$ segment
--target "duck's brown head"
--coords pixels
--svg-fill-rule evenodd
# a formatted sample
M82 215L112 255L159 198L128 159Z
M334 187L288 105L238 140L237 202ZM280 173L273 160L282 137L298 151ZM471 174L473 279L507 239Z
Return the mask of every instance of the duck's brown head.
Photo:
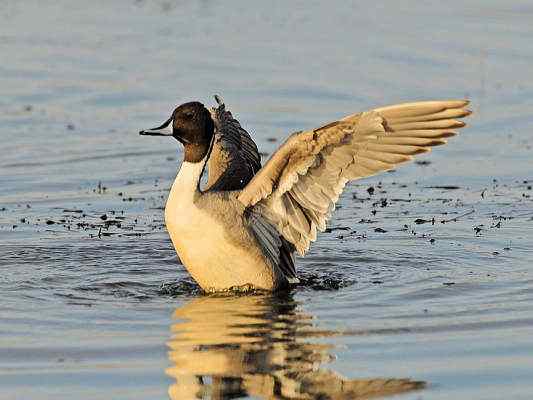
M185 149L184 161L191 162L200 162L208 154L214 131L214 122L208 109L201 102L189 102L176 107L169 119L156 128L139 131L139 135L160 136L172 136L184 145Z

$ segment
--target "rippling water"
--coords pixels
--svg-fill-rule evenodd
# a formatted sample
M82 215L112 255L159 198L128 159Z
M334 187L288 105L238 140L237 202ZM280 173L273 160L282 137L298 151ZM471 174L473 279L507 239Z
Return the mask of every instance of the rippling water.
M431 3L401 1L393 4L292 2L288 3L129 1L66 2L0 1L0 325L0 399L56 398L119 399L188 398L347 399L392 396L407 399L529 399L533 390L533 239L533 160L532 5L528 2L487 1ZM139 137L137 131L164 120L174 105L196 98L211 105L214 92L222 94L228 106L253 134L266 158L291 131L316 126L349 113L400 101L436 98L470 98L474 113L462 134L416 164L348 186L328 230L297 265L304 284L289 294L229 297L203 296L178 261L163 225L162 206L181 159L181 149L170 141Z

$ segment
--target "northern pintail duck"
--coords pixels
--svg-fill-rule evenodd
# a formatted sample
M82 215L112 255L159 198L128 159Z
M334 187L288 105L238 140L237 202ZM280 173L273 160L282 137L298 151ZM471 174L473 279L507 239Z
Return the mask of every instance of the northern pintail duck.
M247 132L225 107L223 102L216 96L218 107L209 110L199 102L189 102L176 107L168 120L156 128L140 131L141 135L172 136L184 145L184 159L169 194L165 209L165 222L173 244L183 264L204 291L219 291L237 288L276 290L298 282L294 259L294 252L304 256L319 231L323 231L347 182L393 169L399 164L412 160L414 155L428 152L432 146L445 144L447 138L455 135L454 129L464 127L464 123L456 119L470 115L466 100L413 102L385 107L351 115L318 128L292 133L262 168L257 146ZM205 167L208 173L207 185L201 189L200 183Z

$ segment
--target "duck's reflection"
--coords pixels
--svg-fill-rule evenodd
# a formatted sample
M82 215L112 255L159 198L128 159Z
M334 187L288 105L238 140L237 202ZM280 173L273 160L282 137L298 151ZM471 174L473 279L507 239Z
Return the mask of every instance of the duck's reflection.
M400 393L422 388L425 383L402 379L375 379L355 380L347 379L331 371L320 368L321 364L331 361L330 345L310 342L309 338L321 338L335 335L335 332L317 329L311 317L299 311L297 305L289 295L283 297L266 295L256 296L226 297L203 297L195 299L176 310L172 316L180 321L171 326L173 335L169 343L169 358L173 365L166 372L177 381L169 387L169 397L174 400L203 399L234 399L248 396L264 399L364 399Z

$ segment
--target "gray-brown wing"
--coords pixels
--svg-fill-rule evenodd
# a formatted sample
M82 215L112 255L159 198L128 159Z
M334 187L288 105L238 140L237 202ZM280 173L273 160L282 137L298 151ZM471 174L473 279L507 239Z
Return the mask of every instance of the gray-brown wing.
M298 283L293 254L295 249L294 245L286 240L280 233L276 225L268 219L257 209L251 207L245 211L245 216L248 222L250 230L260 245L265 256L274 267L278 268L289 283Z
M256 145L246 130L242 128L239 122L232 116L231 112L227 111L224 104L218 96L214 96L220 106L212 110L212 116L215 123L215 136L212 150L208 163L208 180L205 191L226 191L239 190L246 186L256 173L261 167L261 159Z
M430 147L445 144L447 138L455 135L454 129L463 127L464 123L456 119L471 114L465 107L469 102L460 100L420 102L396 105L349 116L320 128L294 134L281 146L260 171L241 192L238 197L246 208L254 207L254 211L276 225L279 233L303 255L308 249L311 242L316 240L317 232L323 230L347 181L365 177L394 168L399 164L411 160L413 155L430 151Z

